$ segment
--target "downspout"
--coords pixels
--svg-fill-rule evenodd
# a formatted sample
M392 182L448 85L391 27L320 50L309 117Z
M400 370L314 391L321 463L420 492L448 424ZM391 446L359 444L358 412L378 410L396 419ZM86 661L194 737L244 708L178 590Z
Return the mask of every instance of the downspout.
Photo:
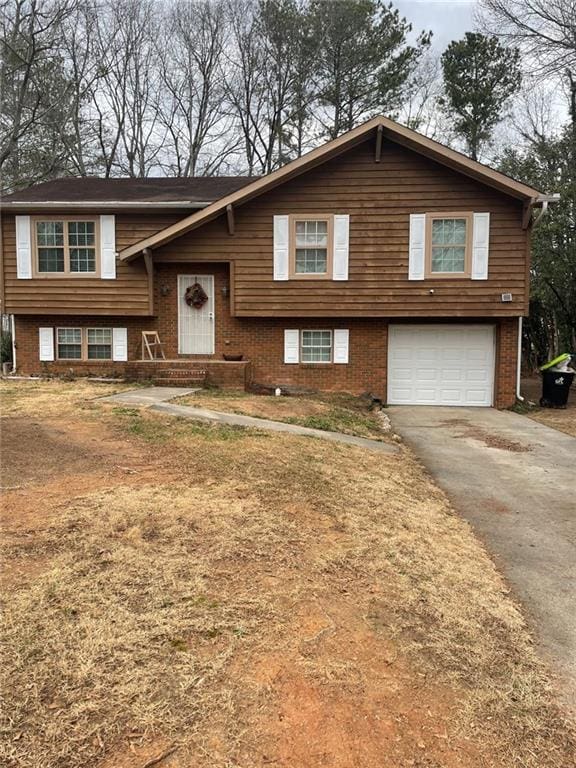
M521 384L522 343L523 319L521 315L518 319L518 337L517 360L516 391L516 399L522 402L526 399L520 394ZM542 195L535 201L542 203L541 209L532 221L532 227L535 227L545 215L548 209L548 204L560 201L560 195L556 193L552 195Z
M4 324L5 308L6 304L5 299L5 277L4 244L3 242L4 236L2 211L0 209L0 308L2 327L0 330L3 336L4 330ZM12 359L12 374L16 372L16 355L15 332L15 319L14 314L10 314L10 329L11 337Z
M536 226L546 213L548 209L549 200L542 200L542 206L540 210L534 218L532 224L533 227Z
M518 339L517 362L516 391L516 397L520 402L524 402L525 398L520 394L521 382L521 374L522 352L522 339L523 319L521 315L518 319Z

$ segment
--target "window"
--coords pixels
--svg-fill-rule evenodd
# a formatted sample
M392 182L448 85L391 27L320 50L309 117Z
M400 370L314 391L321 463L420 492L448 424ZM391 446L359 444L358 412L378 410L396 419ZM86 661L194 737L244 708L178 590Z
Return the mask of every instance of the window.
M57 357L64 360L73 359L82 359L82 328L57 328Z
M328 330L303 330L301 333L301 361L304 363L330 363L332 360L332 331Z
M37 222L36 228L38 255L38 272L64 272L65 268L64 255L64 245L63 222Z
M89 328L87 331L87 359L107 360L112 359L112 329L108 328Z
M37 220L35 224L35 244L37 256L36 268L39 275L56 273L77 275L88 274L95 274L97 270L97 261L96 222L92 220Z
M471 213L449 215L429 215L427 225L427 271L429 276L438 275L451 276L449 275L466 276L470 275L471 249Z
M61 360L112 360L112 328L57 328L57 358Z
M68 223L68 240L70 259L70 272L96 272L95 233L95 223L92 221L74 221Z
M309 217L302 218L292 217L291 239L291 271L293 275L303 278L318 277L328 277L331 266L332 217L317 218Z

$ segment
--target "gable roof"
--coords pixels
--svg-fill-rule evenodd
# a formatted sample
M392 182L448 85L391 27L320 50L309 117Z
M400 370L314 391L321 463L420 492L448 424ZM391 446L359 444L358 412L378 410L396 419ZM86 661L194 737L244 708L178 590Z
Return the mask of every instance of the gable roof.
M128 261L141 254L143 250L156 248L214 219L225 211L227 207L242 204L334 157L363 142L372 134L376 135L378 130L382 131L383 139L389 139L502 192L530 204L536 201L541 195L539 191L416 132L385 117L377 117L365 123L265 176L260 177L240 189L225 196L200 211L193 213L172 225L120 251L120 259Z
M212 177L160 178L105 178L85 177L62 178L49 181L13 193L2 198L2 205L9 207L35 206L40 207L54 207L58 205L89 206L93 203L101 207L124 207L153 206L202 208L230 193L234 192L254 181L257 177L238 176L234 177Z

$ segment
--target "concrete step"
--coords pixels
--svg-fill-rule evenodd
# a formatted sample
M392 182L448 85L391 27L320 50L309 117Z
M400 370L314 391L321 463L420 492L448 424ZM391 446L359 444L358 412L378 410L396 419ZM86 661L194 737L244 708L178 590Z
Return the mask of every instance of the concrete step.
M154 371L154 376L171 377L177 378L182 377L206 377L206 369L201 368L171 369L161 369Z
M155 386L164 387L181 387L185 388L194 387L198 388L198 387L202 386L205 380L205 375L201 378L188 376L189 377L172 377L154 376L150 379Z

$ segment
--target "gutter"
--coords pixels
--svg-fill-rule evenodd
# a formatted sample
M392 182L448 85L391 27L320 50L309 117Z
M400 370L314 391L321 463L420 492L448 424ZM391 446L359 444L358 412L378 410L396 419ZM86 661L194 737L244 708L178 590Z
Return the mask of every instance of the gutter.
M560 193L556 193L551 195L541 195L536 198L535 202L543 204L538 212L534 217L532 222L532 226L535 227L541 220L545 215L548 209L549 203L560 202Z
M522 402L526 400L521 394L521 376L522 354L522 346L523 316L518 317L518 337L517 360L516 389L516 399ZM559 202L560 198L560 193L555 193L551 195L541 195L536 198L534 202L541 203L541 208L534 217L532 223L532 227L535 227L543 218L547 214L549 203Z
M91 200L81 201L66 201L9 201L1 202L2 208L7 209L11 208L20 209L55 209L72 207L73 208L95 208L112 209L125 208L129 209L140 208L148 209L151 208L175 208L202 209L212 204L213 201L191 201L187 200L173 201L135 201L131 202L123 200L121 201L95 201Z

